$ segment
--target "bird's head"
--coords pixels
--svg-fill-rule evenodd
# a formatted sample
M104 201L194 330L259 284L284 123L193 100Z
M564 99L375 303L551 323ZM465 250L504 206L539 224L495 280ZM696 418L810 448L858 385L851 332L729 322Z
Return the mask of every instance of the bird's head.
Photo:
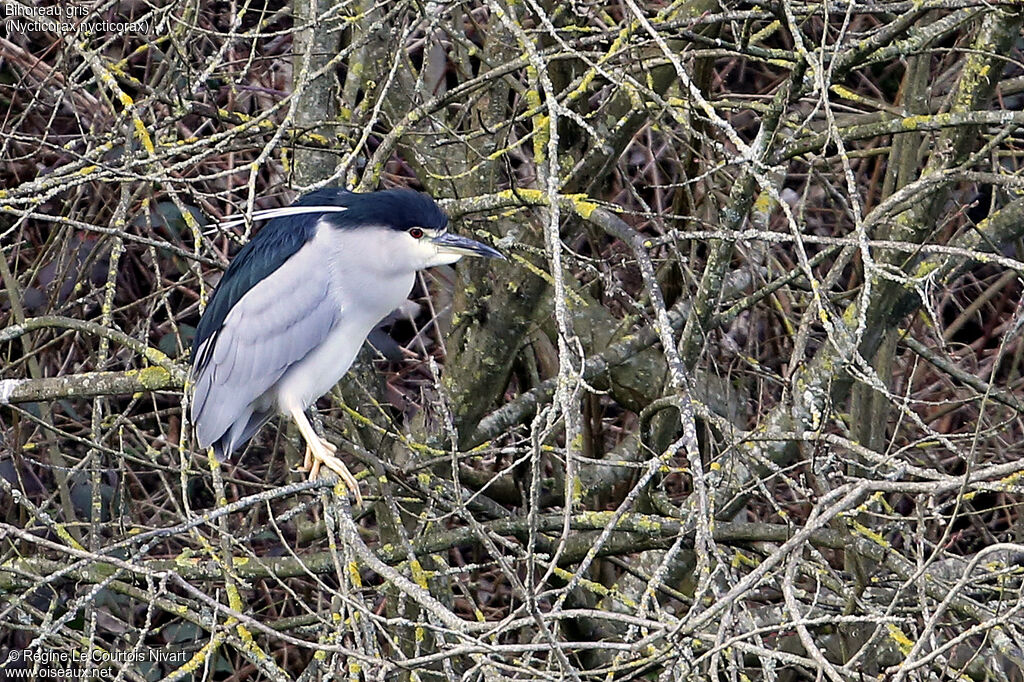
M386 264L397 270L417 270L457 262L463 255L505 259L500 252L480 242L449 231L449 219L433 199L427 195L407 189L393 189L368 193L355 193L336 188L324 188L302 196L290 206L260 210L251 214L251 220L272 220L264 236L268 242L275 240L272 234L279 233L291 236L305 234L304 239L312 239L318 225L324 223L344 234L349 247L366 258L367 263ZM221 229L247 222L246 216L221 222Z
M505 259L500 252L480 242L449 231L449 219L433 199L425 194L406 189L394 189L369 193L355 193L333 188L326 188L305 195L290 206L266 211L255 217L296 218L314 215L345 235L345 241L371 261L388 265L398 270L417 270L457 262L463 255Z

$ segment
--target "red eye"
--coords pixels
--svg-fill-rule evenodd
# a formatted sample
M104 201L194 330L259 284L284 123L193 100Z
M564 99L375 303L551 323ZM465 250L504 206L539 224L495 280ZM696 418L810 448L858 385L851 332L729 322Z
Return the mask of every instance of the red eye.
M408 230L408 233L415 239L419 239L424 236L424 232L421 228L415 227Z

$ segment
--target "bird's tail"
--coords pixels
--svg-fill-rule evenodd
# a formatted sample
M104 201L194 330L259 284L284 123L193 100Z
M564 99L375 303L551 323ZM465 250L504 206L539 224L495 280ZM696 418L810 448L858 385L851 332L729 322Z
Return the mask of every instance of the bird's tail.
M211 444L214 454L218 461L222 462L229 458L233 452L244 445L262 426L274 416L274 409L255 411L250 413L247 419L243 417L236 420L226 432Z

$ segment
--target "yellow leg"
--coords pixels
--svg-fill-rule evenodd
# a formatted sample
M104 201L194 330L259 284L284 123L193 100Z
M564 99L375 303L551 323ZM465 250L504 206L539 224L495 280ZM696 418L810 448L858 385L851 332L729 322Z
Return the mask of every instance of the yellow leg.
M316 479L319 474L321 466L325 466L332 471L337 474L354 496L357 504L362 506L362 499L357 482L342 460L335 456L336 446L318 437L302 410L296 409L290 411L290 415L298 427L306 443L305 455L302 470L309 471L310 480Z

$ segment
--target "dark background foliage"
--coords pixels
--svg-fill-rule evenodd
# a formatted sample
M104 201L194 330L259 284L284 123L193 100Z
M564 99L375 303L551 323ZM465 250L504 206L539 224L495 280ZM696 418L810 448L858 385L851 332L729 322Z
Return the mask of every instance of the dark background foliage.
M286 3L125 2L90 5L65 28L26 4L0 37L2 285L0 289L0 650L77 655L77 665L129 680L530 679L1021 679L1024 556L1021 301L1022 13L1011 1L850 2L384 3L302 0ZM504 249L509 262L465 262L421 274L408 307L385 322L341 385L318 403L318 423L361 477L366 506L354 510L325 483L300 480L301 441L284 420L265 427L236 461L217 467L194 447L182 402L194 326L229 258L258 226L219 229L219 221L278 205L325 183L365 190L408 185L440 199L456 229ZM57 665L6 653L5 670Z

